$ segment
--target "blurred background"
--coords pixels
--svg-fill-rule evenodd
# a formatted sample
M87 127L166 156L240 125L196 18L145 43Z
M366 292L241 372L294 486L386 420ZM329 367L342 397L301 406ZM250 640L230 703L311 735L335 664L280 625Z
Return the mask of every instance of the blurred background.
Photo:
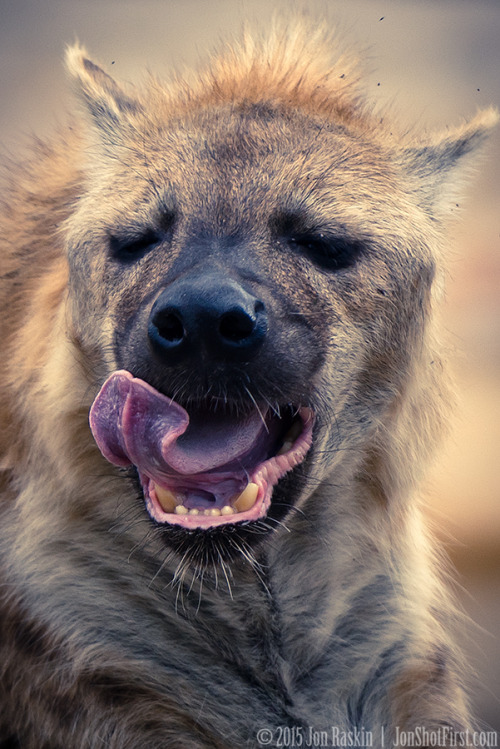
M341 36L366 51L369 94L378 105L390 105L400 121L430 129L444 128L473 115L478 107L500 104L500 0L310 0L302 3L273 0L0 0L0 137L3 152L16 153L29 141L29 134L48 135L73 103L61 62L65 44L78 39L119 79L139 82L145 68L161 74L197 63L226 33L237 31L244 20L264 22L275 12L285 15L304 7L312 17L325 18L340 30ZM464 639L477 678L473 690L477 714L489 727L500 729L500 160L500 130L498 126L460 207L460 216L452 228L453 244L444 312L460 400L451 431L424 487L435 532L440 536L457 571L457 593L466 612L474 621Z

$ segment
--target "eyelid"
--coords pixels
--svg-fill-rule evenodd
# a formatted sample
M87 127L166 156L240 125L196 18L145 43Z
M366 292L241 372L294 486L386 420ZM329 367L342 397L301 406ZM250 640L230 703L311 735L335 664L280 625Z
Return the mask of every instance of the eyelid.
M118 259L125 260L131 260L140 258L148 251L161 242L163 237L157 230L151 229L146 229L141 233L137 233L126 235L111 235L109 239L110 248L113 256Z
M292 234L288 240L289 244L299 249L303 250L306 255L320 266L330 270L340 270L349 267L355 263L362 249L361 244L359 241L329 235L322 232L314 233Z

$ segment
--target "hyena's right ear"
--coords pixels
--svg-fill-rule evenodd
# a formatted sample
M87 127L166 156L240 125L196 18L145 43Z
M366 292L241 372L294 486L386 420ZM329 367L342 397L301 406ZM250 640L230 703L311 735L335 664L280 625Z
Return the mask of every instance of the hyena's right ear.
M67 69L77 84L77 93L83 101L93 120L103 134L113 142L119 134L127 125L139 108L139 103L123 91L114 80L88 57L85 48L77 43L67 48L66 53L66 65Z

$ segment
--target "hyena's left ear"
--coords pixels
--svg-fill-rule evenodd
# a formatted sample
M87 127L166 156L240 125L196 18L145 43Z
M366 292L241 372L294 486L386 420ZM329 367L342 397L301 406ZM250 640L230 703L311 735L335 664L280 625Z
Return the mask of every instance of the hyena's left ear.
M493 108L480 111L469 123L436 135L421 143L410 146L404 152L405 165L417 179L422 202L426 209L435 214L445 214L461 195L466 177L474 163L474 154L487 138L491 130L499 122L499 113Z
M119 134L128 124L140 107L139 102L124 92L114 80L88 57L85 48L77 44L68 47L66 51L66 67L72 77L76 80L77 92L102 134L114 141Z

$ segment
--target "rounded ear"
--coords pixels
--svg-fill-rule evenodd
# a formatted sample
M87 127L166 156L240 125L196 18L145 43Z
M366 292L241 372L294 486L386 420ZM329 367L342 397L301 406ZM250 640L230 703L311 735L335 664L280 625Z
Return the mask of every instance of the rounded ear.
M87 57L87 53L84 47L77 43L68 47L66 51L66 68L76 83L76 90L99 129L114 140L117 134L130 122L131 118L139 109L139 103L122 90L118 84L100 67Z
M471 156L475 155L499 120L499 114L493 107L478 112L472 120L460 126L432 136L427 141L407 148L404 153L404 161L410 172L418 178L418 188L423 198L422 203L434 213L444 213L461 194L464 182L474 162Z

